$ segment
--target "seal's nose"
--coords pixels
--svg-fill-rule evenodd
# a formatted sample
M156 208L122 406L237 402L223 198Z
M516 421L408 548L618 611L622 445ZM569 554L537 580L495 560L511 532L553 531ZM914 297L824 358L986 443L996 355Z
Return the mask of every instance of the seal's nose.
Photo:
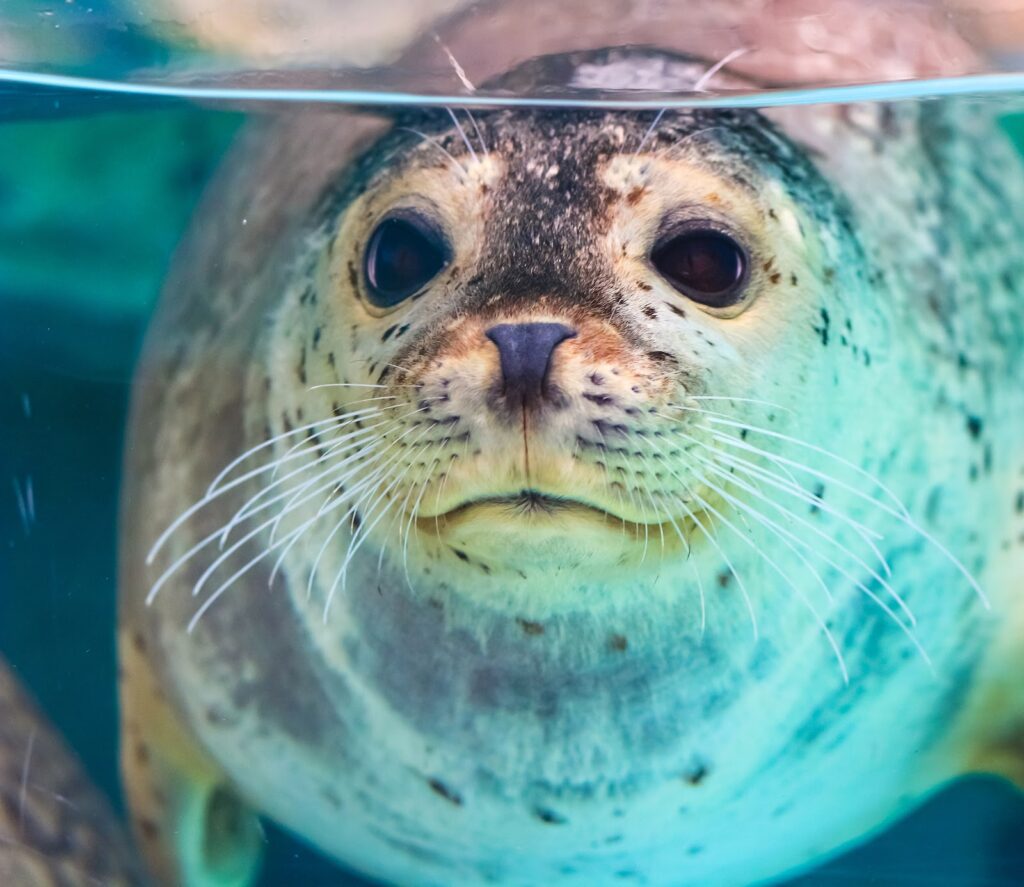
M575 337L577 332L564 324L549 323L498 324L487 331L486 336L498 347L503 383L503 395L508 403L528 407L537 405L547 396L547 384L552 356L557 346L567 339Z

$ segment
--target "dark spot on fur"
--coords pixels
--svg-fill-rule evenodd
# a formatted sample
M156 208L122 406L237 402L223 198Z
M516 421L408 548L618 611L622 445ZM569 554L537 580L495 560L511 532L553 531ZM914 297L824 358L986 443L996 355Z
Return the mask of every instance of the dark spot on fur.
M815 503L811 505L810 512L813 514L820 512L820 503L823 501L825 492L825 485L819 482L811 493Z
M651 285L644 281L636 281L637 288L645 292L650 292L653 288Z
M458 549L452 548L452 550L457 557L461 560L465 562L469 562L470 558L466 553Z
M967 430L972 439L977 440L981 435L983 428L983 422L978 416L967 416L966 424Z
M398 325L394 324L386 329L381 338L381 342L386 342L394 333L398 329Z
M139 820L139 827L144 839L148 841L155 841L159 834L159 829L156 823L152 820L148 818L143 818Z
M520 618L517 618L517 623L526 634L532 636L536 636L543 635L545 631L544 627L541 623Z
M615 400L612 396L606 395L587 393L583 393L583 398L592 402L600 406L608 406L614 404Z
M567 823L567 819L560 814L548 808L540 807L535 807L533 811L534 816L541 821L547 824L561 825Z
M827 347L829 342L830 317L826 308L820 308L821 326L812 326L813 330L818 334L823 346Z
M704 780L708 774L708 768L702 763L696 763L683 774L683 780L690 785L695 786L700 785Z
M650 305L646 305L642 310L647 317L651 319L657 319L657 312L655 308Z
M610 649L616 652L623 652L627 650L628 646L628 640L625 635L617 634L613 634L609 637L608 644Z
M717 580L720 587L724 589L730 585L732 578L732 573L731 569L725 569L718 575Z
M1020 514L1024 514L1024 489L1023 491L1018 492L1015 503L1015 509L1016 513Z
M790 278L790 282L792 286L796 286L798 283L798 279L796 273L791 273Z
M781 273L775 272L770 276L770 280L772 284L778 284L781 279Z
M655 350L657 351L651 351L647 353L647 357L652 360L658 362L674 361L675 359L672 355L667 352Z
M432 791L454 805L461 806L463 801L460 795L438 779L431 777L428 781L428 785Z
M666 306L675 314L681 318L686 318L686 312L681 308L669 302L665 302Z

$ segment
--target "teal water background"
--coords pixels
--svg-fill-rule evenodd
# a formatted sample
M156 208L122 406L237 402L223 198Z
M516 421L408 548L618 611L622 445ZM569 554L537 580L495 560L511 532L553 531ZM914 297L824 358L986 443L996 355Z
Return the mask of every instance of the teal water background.
M133 362L170 258L206 181L244 119L241 113L205 109L186 103L128 111L101 96L87 96L71 118L61 114L62 93L20 91L16 98L32 119L0 123L0 649L80 755L89 773L109 796L119 800L114 645L117 499L122 440ZM1024 882L1024 799L996 780L974 779L953 787L871 843L794 882L806 887L816 884L1016 885ZM269 858L264 884L356 885L297 841L268 826ZM1005 121L1024 146L1024 115Z

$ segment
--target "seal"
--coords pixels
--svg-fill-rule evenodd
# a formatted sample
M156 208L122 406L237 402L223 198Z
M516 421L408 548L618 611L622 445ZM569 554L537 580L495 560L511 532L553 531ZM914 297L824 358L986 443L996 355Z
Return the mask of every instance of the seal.
M127 837L104 798L92 784L66 745L19 684L8 666L0 659L0 882L9 887L103 884L113 887L133 887L144 882Z
M1023 293L1024 177L990 107L951 102L649 112L528 109L424 112L387 123L313 114L260 125L231 159L177 258L137 376L124 496L121 626L124 767L137 833L155 874L166 883L243 884L253 879L261 844L256 814L269 815L343 863L391 883L747 884L808 866L896 818L945 781L978 769L1022 777L1024 486ZM526 63L505 83L693 88L710 66L663 50L622 49L563 54Z

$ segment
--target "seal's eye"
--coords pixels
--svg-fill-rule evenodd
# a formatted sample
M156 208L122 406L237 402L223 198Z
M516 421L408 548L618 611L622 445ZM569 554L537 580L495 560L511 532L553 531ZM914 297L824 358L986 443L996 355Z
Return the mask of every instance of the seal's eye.
M449 261L450 251L446 240L434 224L418 214L391 215L380 222L370 237L364 259L364 276L368 286L368 296L371 303L380 308L392 307L420 290L436 276Z
M657 242L651 254L651 261L656 270L680 293L692 300L711 308L724 308L734 305L742 298L746 276L747 259L744 249L732 238L718 231L706 227L696 228L691 227L681 230L677 229L666 234Z

